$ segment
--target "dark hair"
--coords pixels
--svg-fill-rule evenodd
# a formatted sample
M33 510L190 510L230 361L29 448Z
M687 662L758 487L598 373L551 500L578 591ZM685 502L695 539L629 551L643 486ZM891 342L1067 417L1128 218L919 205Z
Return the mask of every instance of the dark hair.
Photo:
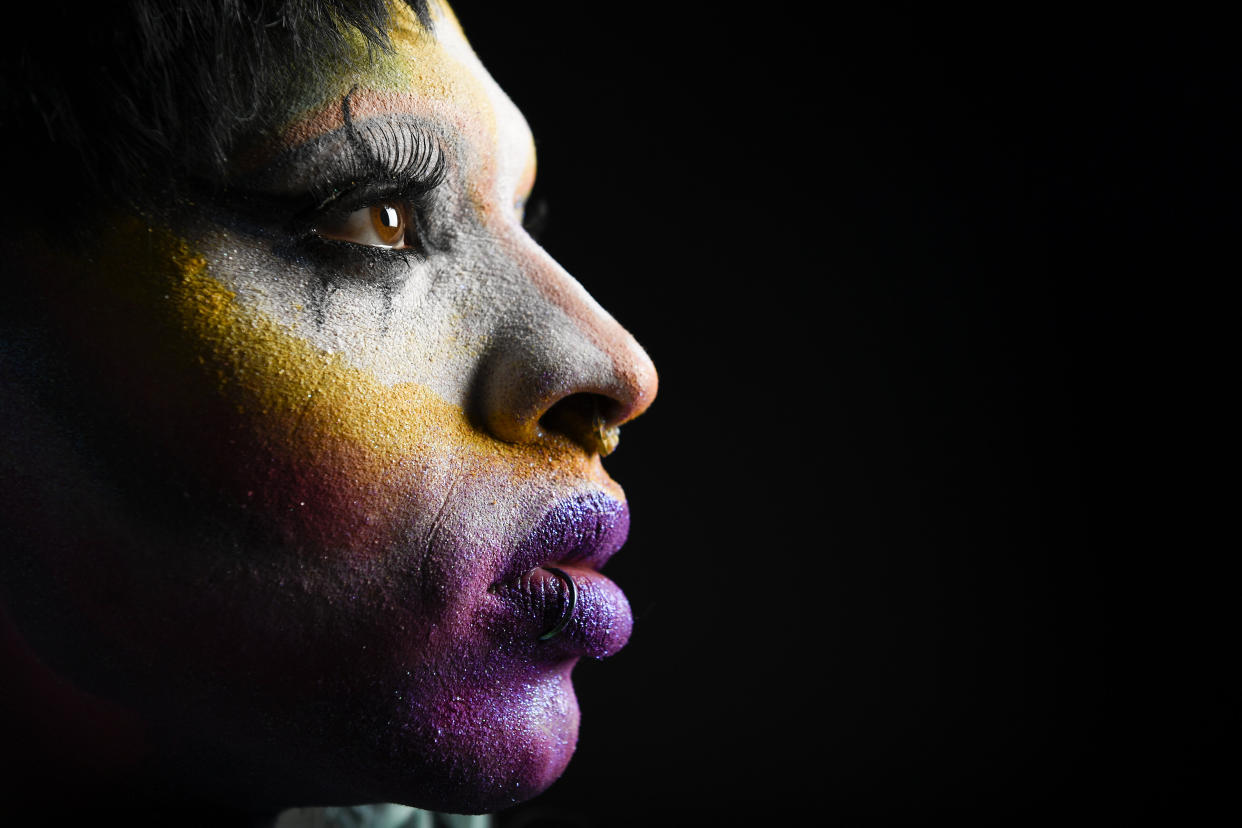
M343 61L358 60L358 34L366 45L364 60L392 47L385 32L392 5L386 0L129 0L125 3L55 4L42 13L41 31L55 33L15 42L0 55L0 118L6 128L5 181L26 191L18 200L29 206L39 193L119 195L191 171L208 174L220 172L239 133L262 129L273 99L296 80L302 84ZM427 30L432 29L428 0L404 0Z

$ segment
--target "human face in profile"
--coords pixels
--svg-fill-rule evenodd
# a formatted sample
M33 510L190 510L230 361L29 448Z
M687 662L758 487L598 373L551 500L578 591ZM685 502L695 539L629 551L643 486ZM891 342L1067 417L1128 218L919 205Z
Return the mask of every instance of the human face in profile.
M43 264L64 363L87 404L69 411L72 439L45 434L31 450L52 473L29 497L42 559L14 613L37 649L72 682L138 713L157 761L262 770L266 788L236 794L281 803L395 800L443 810L493 810L536 794L562 773L577 740L578 710L569 675L578 658L609 656L626 643L632 622L625 596L598 570L624 540L629 520L624 494L600 463L617 443L617 426L644 411L655 395L655 371L642 349L522 228L522 208L536 175L533 142L525 121L479 64L447 7L437 7L434 35L396 3L389 28L395 50L347 65L284 98L276 129L249 136L232 159L226 187L181 183L174 197L147 199L139 213L114 215L91 251L48 251Z

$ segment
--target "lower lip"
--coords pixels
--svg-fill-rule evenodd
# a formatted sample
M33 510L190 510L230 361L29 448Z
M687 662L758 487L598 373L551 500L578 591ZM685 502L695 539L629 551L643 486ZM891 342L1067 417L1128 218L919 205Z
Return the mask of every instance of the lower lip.
M632 613L628 600L616 584L595 570L569 565L556 567L575 584L577 595L571 614L561 631L546 639L541 638L558 626L570 605L570 588L556 573L542 567L535 568L512 581L494 586L491 591L499 599L503 623L516 640L529 642L541 656L560 658L580 656L604 658L620 650L628 640L632 627Z

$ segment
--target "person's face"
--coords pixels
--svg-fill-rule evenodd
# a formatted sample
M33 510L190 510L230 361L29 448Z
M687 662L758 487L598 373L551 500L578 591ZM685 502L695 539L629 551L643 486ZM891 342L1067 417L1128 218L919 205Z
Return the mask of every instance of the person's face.
M396 801L455 810L489 810L530 797L560 775L575 745L579 716L569 674L579 657L611 655L628 639L632 618L625 597L596 570L624 539L629 518L622 491L601 466L619 424L645 410L655 394L656 373L640 346L522 229L522 205L534 180L533 142L525 121L482 68L446 10L429 36L402 6L392 20L395 54L337 69L328 82L287 96L280 129L249 137L233 162L226 192L205 188L112 220L91 248L46 253L43 275L79 404L55 415L70 424L29 438L50 472L34 490L17 536L38 538L40 563L28 577L29 599L11 598L49 661L74 681L143 713L156 751L198 750L245 766L228 785L253 792L280 779L282 797ZM545 641L566 610L570 586L543 566L558 564L579 593L569 626Z

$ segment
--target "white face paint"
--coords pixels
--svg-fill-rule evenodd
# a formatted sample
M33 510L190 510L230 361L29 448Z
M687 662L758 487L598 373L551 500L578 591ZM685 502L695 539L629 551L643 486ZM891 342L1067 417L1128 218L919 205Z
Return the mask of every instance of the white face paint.
M625 496L600 465L619 424L643 412L655 394L655 371L637 343L522 230L519 209L534 178L533 142L523 117L484 71L447 9L439 9L433 37L399 4L391 26L395 51L297 97L277 138L250 145L228 189L117 218L89 258L63 256L47 271L48 290L91 403L80 429L89 439L33 449L65 473L37 494L41 515L73 515L46 531L39 551L53 580L31 583L32 596L64 598L51 622L81 628L61 658L70 679L97 692L120 683L117 699L157 724L156 756L199 749L278 770L284 800L392 800L451 810L491 810L532 796L560 775L576 742L578 715L569 674L578 657L608 655L625 643L631 618L623 594L596 570L625 537ZM563 634L541 640L551 623L568 621Z

